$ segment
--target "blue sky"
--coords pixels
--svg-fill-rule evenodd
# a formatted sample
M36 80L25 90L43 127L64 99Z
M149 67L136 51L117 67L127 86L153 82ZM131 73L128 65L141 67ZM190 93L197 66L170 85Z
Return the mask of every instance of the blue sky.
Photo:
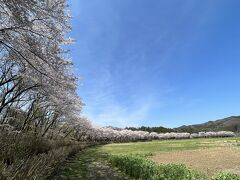
M109 125L121 127L130 126L156 126L175 127L185 124L194 124L234 115L240 115L240 0L203 0L199 1L185 0L69 0L70 10L73 17L71 23L73 30L69 35L77 41L70 47L72 59L77 69L74 73L81 78L78 91L86 105L82 113L96 124L104 126Z

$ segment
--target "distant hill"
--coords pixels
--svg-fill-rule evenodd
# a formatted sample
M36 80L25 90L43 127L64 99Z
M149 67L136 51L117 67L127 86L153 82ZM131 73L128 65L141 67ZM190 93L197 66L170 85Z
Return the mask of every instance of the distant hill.
M209 121L205 123L193 125L184 125L177 128L172 128L174 129L169 128L161 127L163 126L155 127L146 127L144 126L136 128L137 127L127 127L124 129L136 130L140 130L144 131L161 133L172 132L182 132L197 133L203 131L227 131L240 132L240 116L232 116L230 117L214 121Z
M209 131L227 131L240 132L240 116L232 116L230 117L214 121L209 121L205 123L201 124L191 125L185 126L185 125L174 129L175 131L180 132L192 132Z

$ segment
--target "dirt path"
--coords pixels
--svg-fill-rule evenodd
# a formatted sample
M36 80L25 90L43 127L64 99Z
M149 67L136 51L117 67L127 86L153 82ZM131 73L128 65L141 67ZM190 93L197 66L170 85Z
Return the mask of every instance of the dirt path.
M59 168L57 176L51 179L54 180L124 180L128 179L120 172L116 169L113 168L106 162L107 156L103 154L101 154L94 148L89 148L79 153L79 155L74 159L68 161L64 166Z

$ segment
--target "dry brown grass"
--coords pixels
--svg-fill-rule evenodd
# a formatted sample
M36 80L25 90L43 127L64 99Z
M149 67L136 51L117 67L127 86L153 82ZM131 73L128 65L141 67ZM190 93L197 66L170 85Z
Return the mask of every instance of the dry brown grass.
M150 158L154 161L158 163L164 163L162 164L173 163L182 163L187 165L206 174L211 176L214 174L218 173L220 171L224 171L233 173L238 174L240 175L240 149L232 147L220 147L218 148L212 148L193 150L178 151L170 152L164 152L158 153L152 157Z

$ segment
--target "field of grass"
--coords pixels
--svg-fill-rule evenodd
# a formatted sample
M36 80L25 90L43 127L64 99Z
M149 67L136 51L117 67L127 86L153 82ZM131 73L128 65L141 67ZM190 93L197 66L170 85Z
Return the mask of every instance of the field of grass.
M113 156L118 155L130 155L134 154L147 155L146 158L151 160L159 164L184 164L191 168L200 172L204 174L209 177L221 172L231 173L240 175L240 138L212 138L210 139L170 140L162 141L140 142L132 143L110 144L99 147L98 151L102 153L106 153Z
M210 179L221 172L240 175L240 138L213 138L209 139L196 139L155 141L127 143L117 143L98 146L90 148L80 152L77 157L71 160L63 167L59 169L60 174L54 179L100 179L104 180L110 178L111 180L132 179L146 179L171 180L180 180L184 179L188 180L201 179ZM221 174L212 179L217 180L240 180L239 176ZM153 179L153 174L156 175Z
M237 138L215 138L197 139L175 140L160 140L143 142L123 143L118 143L105 145L98 148L99 151L111 154L111 155L128 154L153 154L165 152L176 151L192 150L201 149L211 148L224 147L240 147L240 138L236 137Z

